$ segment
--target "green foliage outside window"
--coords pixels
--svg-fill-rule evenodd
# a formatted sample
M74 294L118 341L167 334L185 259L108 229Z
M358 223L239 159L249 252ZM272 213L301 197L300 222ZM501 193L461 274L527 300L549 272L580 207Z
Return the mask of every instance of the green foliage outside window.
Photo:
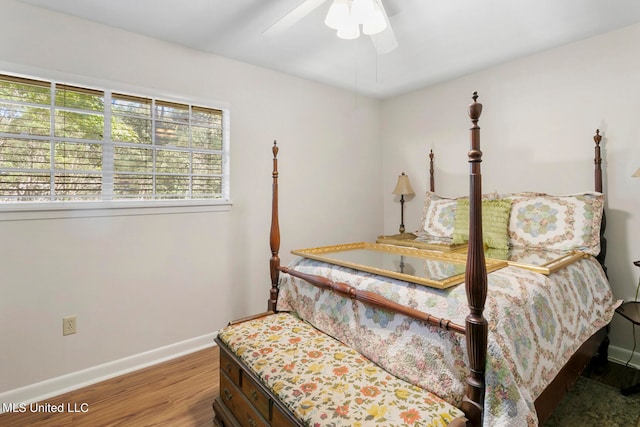
M0 202L75 200L164 199L213 199L223 197L223 132L222 111L214 109L65 85L56 85L49 82L0 75Z

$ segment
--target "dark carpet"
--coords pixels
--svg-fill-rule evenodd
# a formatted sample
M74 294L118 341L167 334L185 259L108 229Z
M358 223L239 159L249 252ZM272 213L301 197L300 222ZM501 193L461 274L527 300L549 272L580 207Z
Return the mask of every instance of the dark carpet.
M623 396L619 387L615 387L584 377L580 377L573 388L565 397L549 420L545 423L543 427L640 427L640 393L628 396Z

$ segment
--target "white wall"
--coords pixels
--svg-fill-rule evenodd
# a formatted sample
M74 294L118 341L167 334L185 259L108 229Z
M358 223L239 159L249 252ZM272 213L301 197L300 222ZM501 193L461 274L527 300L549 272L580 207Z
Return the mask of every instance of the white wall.
M35 220L3 221L0 214L0 394L12 390L201 337L207 338L230 320L266 309L270 283L268 267L271 196L271 146L275 138L280 144L282 259L287 263L290 249L333 243L373 239L382 230L380 114L380 102L337 89L29 6L10 0L0 0L0 58L2 71L26 73L40 77L68 79L71 83L105 85L115 89L145 91L154 96L176 96L222 103L231 110L231 192L233 203L231 211L136 215ZM77 314L79 333L63 338L61 331L62 316Z
M383 184L390 192L400 171L408 172L418 196L405 205L407 228L417 229L421 218L422 196L427 187L427 152L432 146L436 156L436 190L442 194L456 196L468 193L468 177L469 121L466 109L473 91L477 90L485 109L480 119L483 160L483 187L486 192L539 191L562 194L593 189L593 136L597 127L603 135L604 188L607 198L607 226L609 274L615 296L621 299L633 299L639 271L631 262L640 258L640 241L636 238L640 229L640 180L630 177L640 165L640 133L637 128L640 111L640 57L637 50L640 43L640 24L627 28L494 67L442 84L385 101L383 109L385 119L383 130ZM630 350L633 344L631 324L615 315L611 333L612 345ZM397 231L399 204L387 195L384 199L385 233Z

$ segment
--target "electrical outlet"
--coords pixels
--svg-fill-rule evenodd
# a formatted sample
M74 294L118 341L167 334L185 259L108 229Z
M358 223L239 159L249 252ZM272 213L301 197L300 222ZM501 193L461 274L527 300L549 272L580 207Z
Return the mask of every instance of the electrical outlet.
M74 315L72 316L68 316L63 318L63 336L64 336L77 333L76 316Z

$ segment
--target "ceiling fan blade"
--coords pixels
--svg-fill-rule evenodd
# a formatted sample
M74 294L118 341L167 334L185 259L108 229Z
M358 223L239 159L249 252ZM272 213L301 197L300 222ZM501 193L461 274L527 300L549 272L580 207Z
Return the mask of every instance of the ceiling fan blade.
M378 54L384 54L388 53L392 51L399 46L394 32L389 20L388 15L384 7L384 6L380 0L376 0L379 4L383 11L383 14L387 25L385 29L381 32L370 36L373 44Z
M306 0L263 32L263 35L276 35L288 29L308 14L325 2L327 0Z

